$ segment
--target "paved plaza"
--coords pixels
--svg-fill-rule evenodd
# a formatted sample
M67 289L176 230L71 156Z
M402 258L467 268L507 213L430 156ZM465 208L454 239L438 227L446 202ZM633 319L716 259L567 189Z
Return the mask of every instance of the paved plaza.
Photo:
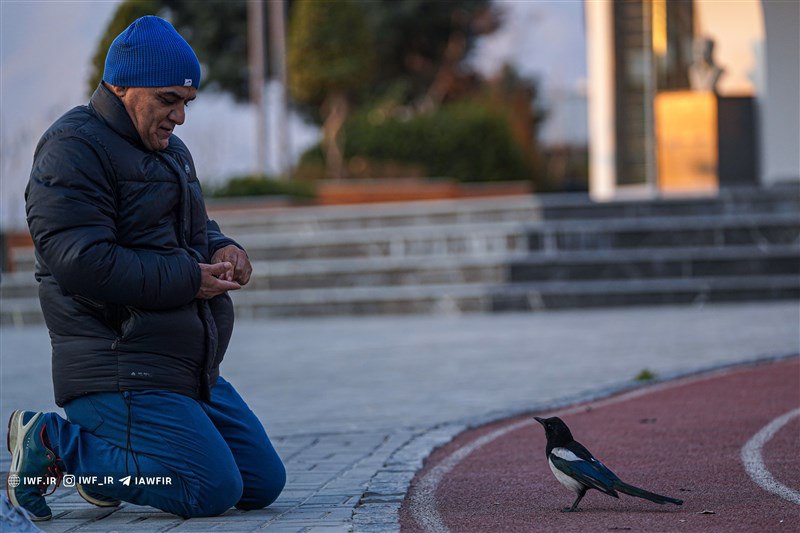
M220 517L188 520L128 504L111 511L88 506L72 489L62 488L49 499L55 518L40 525L46 531L251 531L265 528L278 531L392 531L398 529L397 513L409 482L431 450L471 425L536 408L604 394L633 384L633 378L645 368L664 378L758 358L782 356L800 352L800 307L797 302L782 302L512 314L270 320L238 323L221 373L236 386L265 425L288 469L287 489L273 506L261 511L242 512L233 510ZM13 409L53 410L49 340L45 327L0 328L0 412L5 421ZM5 476L10 458L6 451L0 463Z

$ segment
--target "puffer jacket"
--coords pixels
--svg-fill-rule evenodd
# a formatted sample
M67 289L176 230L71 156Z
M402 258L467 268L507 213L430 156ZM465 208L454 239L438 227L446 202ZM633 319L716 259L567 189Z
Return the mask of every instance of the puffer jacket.
M87 106L75 107L55 122L44 134L37 147L25 197L28 224L35 244L40 301L52 343L52 371L56 404L60 406L83 394L113 391L166 390L208 400L233 329L233 306L227 293L210 300L195 300L201 281L199 262L208 262L215 251L235 242L222 234L217 224L208 218L191 156L185 145L173 134L165 151L147 151L121 101L101 83Z

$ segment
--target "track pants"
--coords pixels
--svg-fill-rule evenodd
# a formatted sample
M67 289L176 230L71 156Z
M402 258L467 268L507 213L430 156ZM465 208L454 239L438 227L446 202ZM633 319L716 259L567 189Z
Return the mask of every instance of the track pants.
M212 390L211 401L207 403L176 393L160 391L91 394L71 401L64 407L69 421L52 412L47 415L46 430L51 446L64 463L66 472L75 476L75 481L95 493L140 505L146 505L184 517L215 516L234 506L241 509L260 509L272 503L284 488L286 478L285 467L273 447L261 423L230 383L220 377Z

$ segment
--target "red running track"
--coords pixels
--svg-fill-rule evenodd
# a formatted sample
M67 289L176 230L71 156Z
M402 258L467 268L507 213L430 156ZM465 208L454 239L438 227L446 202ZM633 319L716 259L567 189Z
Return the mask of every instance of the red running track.
M623 495L618 500L593 490L581 501L581 513L561 514L560 509L571 504L575 496L556 481L546 463L544 429L528 416L506 420L463 433L447 445L435 451L415 478L401 510L402 531L606 531L610 530L665 531L800 531L800 505L759 487L748 475L742 461L742 446L773 420L800 407L800 358L780 362L748 366L650 387L628 394L556 412L569 425L575 437L625 481L649 490L685 500L684 506L661 505ZM800 416L794 416L766 442L761 450L766 471L800 498Z

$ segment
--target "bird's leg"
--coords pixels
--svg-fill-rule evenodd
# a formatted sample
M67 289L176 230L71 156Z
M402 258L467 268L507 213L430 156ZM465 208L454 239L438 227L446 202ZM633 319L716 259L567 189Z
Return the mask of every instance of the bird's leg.
M579 493L575 501L571 507L562 508L562 512L578 512L581 510L577 507L579 503L586 493L587 491L586 489L582 489Z

